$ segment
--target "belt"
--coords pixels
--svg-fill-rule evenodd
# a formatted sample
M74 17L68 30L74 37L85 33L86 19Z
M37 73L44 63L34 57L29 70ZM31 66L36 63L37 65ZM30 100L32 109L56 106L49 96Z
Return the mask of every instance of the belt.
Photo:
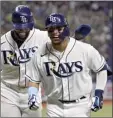
M87 97L83 96L81 98L74 100L69 101L65 100L59 100L60 102L64 104L64 103L67 104L71 103L75 103L80 102L78 101L86 98Z

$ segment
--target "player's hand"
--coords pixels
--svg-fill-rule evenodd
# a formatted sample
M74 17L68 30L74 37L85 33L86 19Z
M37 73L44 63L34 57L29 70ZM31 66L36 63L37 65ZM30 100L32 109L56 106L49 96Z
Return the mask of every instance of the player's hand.
M28 103L29 109L33 110L37 110L39 107L39 103L37 101L36 95L33 94L33 95L29 97L29 102Z
M93 97L93 103L91 107L91 110L95 112L96 112L100 109L102 109L103 103L103 90L96 90L95 93L95 97Z

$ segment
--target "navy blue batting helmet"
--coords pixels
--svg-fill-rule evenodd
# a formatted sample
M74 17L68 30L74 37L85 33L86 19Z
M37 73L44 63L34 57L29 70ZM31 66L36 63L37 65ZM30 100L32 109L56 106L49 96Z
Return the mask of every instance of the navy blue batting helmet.
M28 28L32 29L34 26L34 21L32 13L29 7L25 5L18 5L15 9L15 10L12 15L12 19L13 25L15 29L21 29Z
M91 26L88 24L83 24L79 26L75 31L75 33L78 32L79 33L84 37L85 37L89 34L91 30Z
M46 28L53 26L67 26L68 24L65 17L61 14L59 13L52 13L54 14L50 14L47 18L45 24Z
M59 27L57 26L65 27L64 30L60 36L60 38L64 39L65 37L70 35L70 33L67 21L63 14L57 13L53 13L51 14L46 18L45 23L45 27L46 29L50 27Z

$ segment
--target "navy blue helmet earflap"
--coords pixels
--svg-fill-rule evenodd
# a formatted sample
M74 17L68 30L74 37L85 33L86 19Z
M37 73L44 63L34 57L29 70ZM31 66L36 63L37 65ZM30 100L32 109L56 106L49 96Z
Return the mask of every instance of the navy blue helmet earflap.
M30 9L27 5L18 5L15 9L13 13L12 14L12 20L14 29L23 29L28 28L32 29L34 26L34 22L33 15Z

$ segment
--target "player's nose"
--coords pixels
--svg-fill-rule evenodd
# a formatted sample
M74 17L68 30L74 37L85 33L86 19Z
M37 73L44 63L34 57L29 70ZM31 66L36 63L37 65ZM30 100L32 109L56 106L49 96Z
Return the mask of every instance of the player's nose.
M55 34L59 33L58 29L56 27L53 31L54 35Z

